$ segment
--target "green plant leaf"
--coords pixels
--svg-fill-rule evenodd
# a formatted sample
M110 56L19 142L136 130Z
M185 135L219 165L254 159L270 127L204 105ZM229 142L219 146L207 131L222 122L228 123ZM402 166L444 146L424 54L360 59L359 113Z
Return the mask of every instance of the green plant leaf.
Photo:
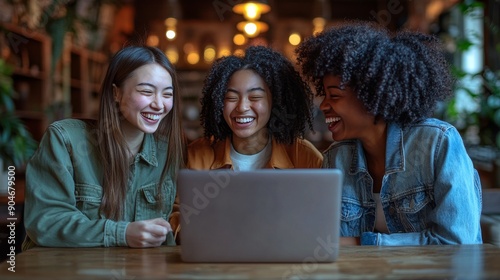
M1 95L0 96L0 112L3 112L4 110L7 112L12 112L14 109L14 102L13 102L11 97L3 94Z
M455 66L454 65L451 69L451 71L454 76L455 77L460 79L463 78L469 74L467 73L463 70Z
M458 6L460 10L463 14L468 14L472 12L477 8L482 8L484 7L483 3L477 1L473 1L470 3L462 3L458 4Z
M4 161L4 165L7 166L11 165L20 166L24 164L32 155L37 147L38 143L34 140L24 124L19 117L15 115L15 107L12 97L14 92L11 75L13 69L9 65L5 64L4 60L0 59L0 143L0 156Z
M1 76L10 77L12 73L14 68L10 65L6 63L3 59L0 59L0 72Z
M470 47L474 45L474 43L469 40L465 39L460 39L459 41L458 39L456 46L457 44L457 50L462 52L467 51Z

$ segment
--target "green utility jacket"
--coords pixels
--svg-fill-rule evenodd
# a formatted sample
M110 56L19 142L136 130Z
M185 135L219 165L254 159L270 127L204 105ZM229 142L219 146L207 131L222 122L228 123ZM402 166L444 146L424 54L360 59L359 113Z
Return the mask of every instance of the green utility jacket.
M127 187L124 216L121 221L110 220L98 212L103 194L102 183L107 170L103 170L97 146L96 124L73 119L68 119L51 123L42 139L39 147L28 164L26 172L26 180L24 222L27 235L23 245L23 250L36 246L61 247L96 247L127 246L125 231L127 226L132 221L144 220L162 217L167 221L171 212L176 190L175 183L169 174L162 184L165 201L157 201L157 185L167 158L167 143L157 142L152 134L146 134L141 148L130 168L130 173ZM166 240L166 245L175 245L171 231Z

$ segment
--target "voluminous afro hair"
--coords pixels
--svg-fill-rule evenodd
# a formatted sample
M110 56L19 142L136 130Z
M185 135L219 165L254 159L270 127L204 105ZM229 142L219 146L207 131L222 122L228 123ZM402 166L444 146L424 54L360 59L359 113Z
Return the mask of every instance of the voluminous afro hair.
M224 97L227 91L227 86L232 74L239 70L248 69L260 75L269 88L272 96L272 110L270 119L267 126L272 136L280 143L293 143L297 137L303 138L307 127L312 129L312 102L313 94L311 90L290 61L280 53L268 47L258 46L251 46L246 49L244 57L234 56L222 57L214 62L204 82L201 101L202 108L200 118L205 137L212 138L217 142L233 135L223 116Z
M332 74L341 78L341 85L348 86L355 91L367 110L378 118L405 126L431 116L438 102L447 99L452 93L452 85L453 81L439 41L432 36L414 32L404 31L391 35L386 29L369 22L350 22L350 23L326 30L319 34L304 41L296 50L297 60L306 79L314 84L318 96L324 95L323 78L326 74Z

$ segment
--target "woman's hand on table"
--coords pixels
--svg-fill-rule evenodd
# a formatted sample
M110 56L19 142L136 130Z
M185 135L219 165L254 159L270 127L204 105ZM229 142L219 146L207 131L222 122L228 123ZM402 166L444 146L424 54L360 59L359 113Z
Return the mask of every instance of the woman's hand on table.
M169 222L162 218L157 218L155 219L140 221L131 222L127 227L126 232L126 240L129 247L136 248L157 247L161 245L166 239L167 233L172 230Z

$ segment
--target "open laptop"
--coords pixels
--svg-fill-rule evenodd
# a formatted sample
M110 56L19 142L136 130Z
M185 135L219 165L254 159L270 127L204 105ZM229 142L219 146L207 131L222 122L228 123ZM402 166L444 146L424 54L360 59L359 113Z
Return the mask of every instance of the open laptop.
M186 262L331 262L337 259L339 245L342 175L340 171L335 169L284 169L280 170L266 169L240 172L228 170L197 171L184 169L180 171L178 179L178 188L181 216L180 220L181 259Z

